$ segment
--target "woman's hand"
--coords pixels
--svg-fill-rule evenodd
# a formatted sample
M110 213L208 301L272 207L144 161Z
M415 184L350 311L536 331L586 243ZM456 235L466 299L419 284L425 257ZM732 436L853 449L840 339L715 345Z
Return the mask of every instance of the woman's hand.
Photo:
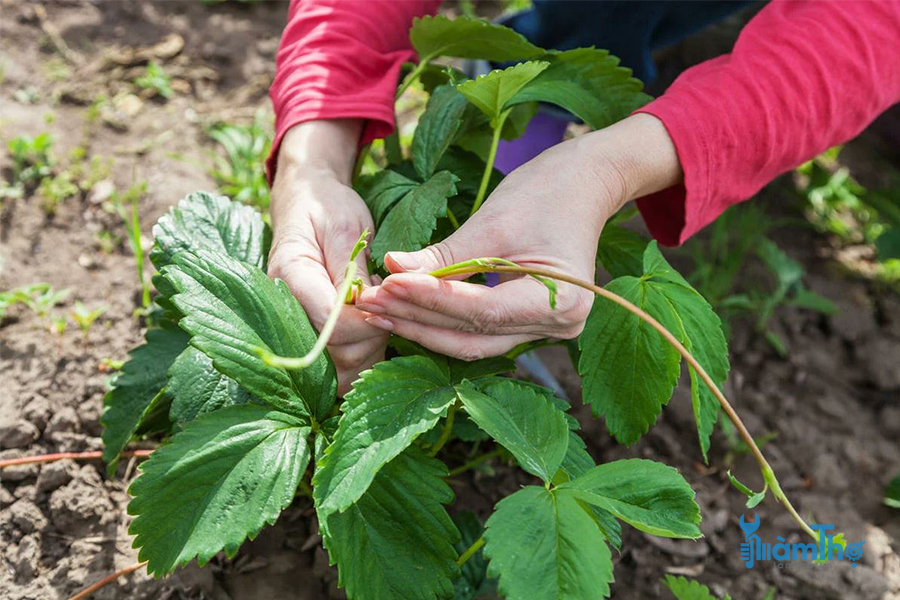
M627 201L677 184L682 175L673 144L657 118L639 113L611 127L558 144L508 175L471 219L444 241L414 253L389 253L385 264L392 273L380 286L364 290L357 301L357 308L372 314L366 322L417 342L437 352L468 360L503 354L522 342L548 337L573 338L582 331L594 298L590 292L569 284L560 284L556 310L550 309L546 287L528 276L507 279L494 288L450 280L439 280L426 274L435 269L477 257L499 257L527 266L549 268L593 282L597 244L604 222Z
M317 331L321 329L337 298L337 288L342 281L345 267L357 240L364 229L373 230L373 222L366 205L350 186L361 126L358 120L309 121L293 127L284 138L279 151L278 166L272 192L271 214L273 230L273 242L269 257L268 272L270 276L282 279L301 303ZM360 371L383 359L388 333L364 321L366 315L348 304L342 311L328 348L337 370L340 395L345 393ZM358 274L366 285L371 285L364 256L357 258Z

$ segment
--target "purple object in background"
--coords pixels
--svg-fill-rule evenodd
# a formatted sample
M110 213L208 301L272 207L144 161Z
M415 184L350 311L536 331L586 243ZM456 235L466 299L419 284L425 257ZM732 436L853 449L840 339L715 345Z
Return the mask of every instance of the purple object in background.
M561 117L539 111L529 123L524 134L515 140L500 140L494 166L505 175L536 156L546 149L562 141L569 121Z

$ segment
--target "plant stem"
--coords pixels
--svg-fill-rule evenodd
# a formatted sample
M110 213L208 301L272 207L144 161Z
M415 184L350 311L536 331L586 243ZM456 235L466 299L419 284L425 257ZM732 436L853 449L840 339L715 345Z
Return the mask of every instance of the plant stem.
M395 101L399 99L403 94L419 77L428 65L430 58L426 57L419 62L416 66L409 74L398 88L395 97Z
M32 464L51 462L65 459L82 460L102 459L102 451L90 451L88 452L68 452L33 456L10 459L0 461L0 468ZM153 451L151 450L135 450L122 452L119 457L134 457L147 458Z
M459 409L461 404L458 398L451 406L449 409L441 435L428 455L435 457L440 450L449 440L451 436L456 413Z
M108 576L71 597L69 600L84 600L103 587L113 582L117 579L134 571L147 564L146 562L139 562L114 573Z
M452 225L455 229L459 229L460 224L457 218L451 209L448 204L447 211L447 216Z
M457 565L460 567L466 563L485 543L483 535L482 535L467 549L461 554L457 561Z
M679 342L677 338L653 317L626 299L597 285L552 270L490 263L495 258L477 259L478 265L469 261L440 269L431 273L435 277L488 272L515 273L552 279L578 286L615 303L627 310L654 328L691 366L716 398L743 441L747 444L757 463L765 481L772 490L775 497L787 510L802 529L817 541L818 536L797 512L781 488L772 468L737 413L718 387L693 355Z
M460 466L449 471L448 477L454 477L475 467L482 463L483 463L492 458L500 455L504 451L500 448L482 454L474 458Z
M505 121L509 114L510 110L506 110L498 116L498 121L495 125L488 157L485 168L476 198L470 213L470 218L479 209L484 200L492 173L501 134Z
M132 213L131 226L133 233L135 259L136 263L137 275L142 288L142 305L144 309L149 308L151 300L150 295L150 288L145 276L144 269L144 257L142 241L142 236L138 206L138 195L134 194L132 198Z
M351 254L350 259L346 266L343 280L337 290L333 307L321 330L314 346L302 357L285 357L276 355L264 348L255 348L256 354L269 366L286 369L299 369L306 368L314 362L325 349L335 328L337 321L344 306L350 289L353 284L357 266L355 260L360 251L365 248L366 244L365 240L369 233L367 228L361 235Z

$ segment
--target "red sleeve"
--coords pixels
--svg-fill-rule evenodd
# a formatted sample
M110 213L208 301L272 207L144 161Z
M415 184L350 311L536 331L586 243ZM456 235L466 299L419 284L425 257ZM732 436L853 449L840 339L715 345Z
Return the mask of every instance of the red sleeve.
M900 2L890 0L870 1L775 1L766 6L742 31L731 53L703 63L683 73L662 96L640 110L662 120L675 144L684 173L684 184L638 200L638 205L652 234L662 243L672 245L682 243L733 204L746 200L777 176L831 147L855 136L879 114L900 100Z
M408 33L414 17L436 12L441 0L292 0L277 56L276 71L270 94L276 116L275 137L267 165L270 184L274 176L276 157L281 140L288 129L301 122L318 119L363 118L368 120L361 143L388 135L394 127L394 96L402 64L415 58Z

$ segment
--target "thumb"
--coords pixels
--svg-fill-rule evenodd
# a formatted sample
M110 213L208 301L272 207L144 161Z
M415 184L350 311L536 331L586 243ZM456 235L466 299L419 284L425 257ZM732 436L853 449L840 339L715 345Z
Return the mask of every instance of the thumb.
M388 252L385 257L385 265L390 273L400 273L405 272L426 273L467 260L488 255L492 252L487 246L490 242L491 236L483 235L476 235L474 223L470 220L460 229L444 240L415 252ZM496 245L492 251L496 253Z

